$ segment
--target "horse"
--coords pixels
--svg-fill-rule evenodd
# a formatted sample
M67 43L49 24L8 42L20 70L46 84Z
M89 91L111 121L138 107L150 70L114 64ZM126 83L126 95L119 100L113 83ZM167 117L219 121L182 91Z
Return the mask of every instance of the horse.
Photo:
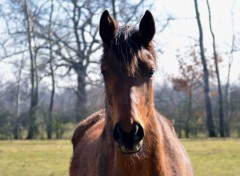
M105 108L88 117L80 123L75 130L72 138L73 150L73 154L69 171L71 176L193 176L193 171L189 157L179 140L174 130L172 123L159 113L156 110L154 106L153 85L153 75L157 68L157 59L153 44L153 39L155 32L155 22L151 12L147 10L141 20L138 28L129 26L118 26L117 22L110 16L106 9L102 14L100 20L99 31L103 46L103 53L101 59L101 71L105 87Z

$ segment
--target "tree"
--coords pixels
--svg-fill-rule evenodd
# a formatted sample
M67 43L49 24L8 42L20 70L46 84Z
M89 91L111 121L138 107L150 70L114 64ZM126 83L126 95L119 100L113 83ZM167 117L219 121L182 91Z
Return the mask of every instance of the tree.
M31 98L29 111L28 128L28 134L27 138L31 139L35 136L36 132L35 120L37 111L38 99L38 81L37 58L37 54L39 50L40 46L40 42L37 42L34 33L35 28L32 21L37 20L38 11L34 11L35 4L31 1L23 0L25 1L16 1L9 1L3 6L6 7L2 10L2 14L5 21L6 28L7 34L4 40L1 45L3 50L3 54L2 58L6 58L11 59L16 58L16 60L22 59L24 56L24 60L29 59L30 67L29 72L30 70Z
M198 9L198 4L197 0L194 0L195 10L196 16L199 32L199 41L200 53L203 69L204 90L205 98L205 106L207 122L207 125L209 137L216 137L215 128L212 115L212 109L211 100L209 95L210 91L209 86L209 73L206 59L205 55L203 39L203 32L202 27L199 10Z
M13 135L14 139L19 139L21 138L20 129L20 123L19 119L20 113L20 100L21 102L20 95L20 89L22 77L22 72L24 65L24 57L23 57L20 63L20 65L16 65L16 66L18 69L16 79L17 77L16 84L17 84L16 87L16 105L15 118L13 124Z
M187 110L186 119L182 119L185 121L184 124L185 135L188 139L189 138L190 128L190 119L191 121L193 115L192 111L193 91L200 87L202 83L202 73L199 68L200 64L198 60L197 53L194 48L195 47L191 47L190 54L189 54L182 56L179 53L177 56L179 65L180 75L178 76L171 76L170 79L173 85L173 89L177 91L182 91L186 93L188 98L187 106ZM186 59L186 58L190 58L191 59Z
M49 16L48 29L48 33L49 51L49 65L51 81L52 88L51 90L50 101L48 111L48 116L47 131L47 135L48 139L50 139L52 138L53 120L53 107L54 103L55 85L55 78L53 64L54 55L53 50L53 45L51 37L52 37L51 33L52 29L52 23L53 13L54 7L53 0L51 0L50 12Z
M231 105L230 94L230 75L233 61L234 57L234 53L237 51L236 42L236 35L234 29L234 12L233 8L235 7L235 0L232 6L231 15L232 31L232 35L230 47L230 51L228 55L228 65L227 80L225 90L225 119L226 117L225 126L225 130L226 136L230 137L230 121L232 114L230 108L231 110L230 103Z
M223 97L221 83L219 69L218 63L219 61L219 57L216 50L216 42L215 35L213 31L211 15L211 11L209 1L207 0L206 1L208 9L209 23L209 27L212 37L213 56L213 57L215 65L215 70L217 78L218 91L218 95L219 113L219 121L220 133L220 137L225 137L225 127L224 114Z
M140 14L137 12L141 9L144 10L145 4L144 0L140 0L133 2L132 2L128 0L107 0L109 1L105 1L106 5L112 10L113 18L114 19L118 21L122 22L125 24L131 22L137 22L137 21L142 14ZM129 10L126 10L127 9Z
M30 58L30 63L31 83L31 100L30 104L29 121L29 127L28 132L27 139L32 139L35 137L36 133L36 129L35 122L37 114L38 96L38 80L37 61L37 48L34 42L34 35L35 37L33 30L34 30L33 21L34 16L31 13L29 5L27 1L28 0L24 0L23 5L23 10L25 18L26 26L26 32L28 44L28 50Z

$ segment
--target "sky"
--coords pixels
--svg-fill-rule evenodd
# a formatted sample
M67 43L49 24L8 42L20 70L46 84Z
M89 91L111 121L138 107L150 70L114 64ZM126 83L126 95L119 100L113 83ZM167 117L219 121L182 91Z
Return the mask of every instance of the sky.
M164 53L158 54L158 71L156 74L157 79L155 79L157 83L163 83L171 74L178 75L178 63L176 59L177 48L180 52L184 53L190 45L193 45L199 37L195 15L194 0L183 0L179 1L175 0L155 0L153 7L151 10L156 21L157 32L154 41L156 50L160 48ZM228 56L224 54L230 51L230 46L232 38L232 34L233 30L238 36L238 40L240 37L240 16L240 1L236 0L209 0L211 7L212 14L213 28L216 37L217 51L222 55L223 61L220 65L220 74L223 85L226 81L227 73L227 66L229 58ZM208 23L208 14L205 0L198 0L199 4L199 8L204 34L204 42L207 56L212 56L212 38L210 34ZM231 73L231 82L240 85L240 53L233 54L234 55ZM0 70L0 79L14 79L12 72L12 68L10 64L4 64L1 62L2 67ZM160 23L164 24L168 15L175 19L172 20L164 31L160 33L161 27ZM231 11L233 11L234 23L234 28L232 28L232 24ZM2 26L2 22L0 20L0 26ZM240 43L240 39L236 42Z
M199 36L195 15L194 0L184 0L180 1L172 0L156 0L155 3L153 13L156 19L169 15L176 19L171 21L169 25L165 31L156 35L155 40L156 45L163 46L163 54L159 54L159 73L158 73L162 80L166 79L166 74L169 75L173 74L177 76L178 64L175 56L177 48L178 49L183 52L190 45L195 43ZM212 16L213 30L216 38L217 50L224 60L220 65L220 75L223 84L226 83L227 73L227 68L229 56L224 54L231 50L232 35L233 31L237 34L238 32L238 46L240 42L239 36L240 36L240 15L240 1L234 0L209 0ZM200 16L204 33L204 43L207 56L212 56L212 38L209 29L207 5L205 0L198 0ZM230 81L233 83L240 84L240 53L235 53L234 55L231 73L231 77ZM232 20L231 11L233 12L234 28L232 26Z

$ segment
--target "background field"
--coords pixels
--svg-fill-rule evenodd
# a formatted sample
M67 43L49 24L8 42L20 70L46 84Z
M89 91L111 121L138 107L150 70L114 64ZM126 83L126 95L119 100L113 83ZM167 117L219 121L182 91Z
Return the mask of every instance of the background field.
M14 175L19 176L67 176L69 164L72 152L71 142L67 140L43 141L0 141L0 176L12 176ZM191 158L195 172L195 175L200 176L240 176L240 139L195 139L193 140L182 140L184 145L188 152Z

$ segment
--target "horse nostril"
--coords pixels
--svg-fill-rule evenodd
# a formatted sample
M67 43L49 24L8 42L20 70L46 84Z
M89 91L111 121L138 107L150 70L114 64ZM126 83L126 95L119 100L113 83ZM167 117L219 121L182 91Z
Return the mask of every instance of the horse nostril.
M139 128L138 125L134 124L133 129L132 127L132 132L133 136L136 136L138 132Z
M134 143L138 143L142 140L144 136L144 132L143 128L140 124L136 123L135 123L132 129L131 134L134 140Z
M113 137L116 142L119 142L121 137L121 130L120 125L121 124L117 123L114 128L113 131Z
M127 145L128 144L137 144L143 139L144 135L144 131L142 126L138 123L134 123L130 132L131 133L126 133L121 127L120 123L118 121L115 126L113 130L113 136L114 140L118 143L123 143Z

